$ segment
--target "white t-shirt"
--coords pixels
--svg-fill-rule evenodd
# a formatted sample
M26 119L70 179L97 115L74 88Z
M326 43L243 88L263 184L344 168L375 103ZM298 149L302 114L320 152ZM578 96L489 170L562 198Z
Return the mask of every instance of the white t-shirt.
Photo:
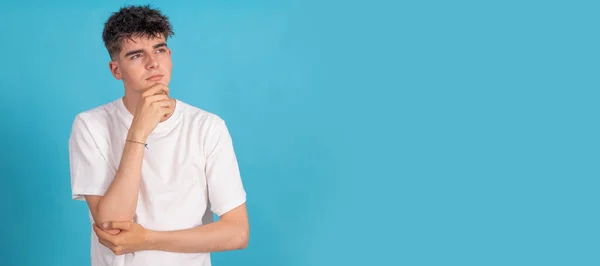
M144 155L141 172L142 177L134 221L148 229L160 231L187 229L211 222L213 213L219 216L246 202L246 193L242 183L230 135L224 121L216 115L177 100L175 111L169 119L159 124L146 140L148 145ZM78 114L74 120L69 141L69 148L72 198L76 200L85 200L84 195L104 195L112 181L119 166L125 142L133 117L120 99ZM95 233L91 229L91 266L106 266L199 265L206 266L211 265L210 253L176 253L160 251L142 251L118 256L99 242ZM94 221L89 212L90 223Z

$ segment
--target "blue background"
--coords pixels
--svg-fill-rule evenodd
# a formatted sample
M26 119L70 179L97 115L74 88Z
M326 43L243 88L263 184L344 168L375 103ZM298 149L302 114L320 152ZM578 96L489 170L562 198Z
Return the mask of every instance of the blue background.
M251 226L250 246L245 250L212 254L216 265L599 265L599 101L599 2L593 1L311 1L152 1L170 17L176 36L168 42L173 51L174 71L171 87L174 97L222 116L230 127L248 195ZM67 143L74 115L122 96L122 83L110 76L107 53L100 38L104 21L123 4L146 4L137 1L4 1L0 5L1 38L0 91L3 98L0 137L0 214L0 256L2 265L89 265L89 226L85 203L71 201Z

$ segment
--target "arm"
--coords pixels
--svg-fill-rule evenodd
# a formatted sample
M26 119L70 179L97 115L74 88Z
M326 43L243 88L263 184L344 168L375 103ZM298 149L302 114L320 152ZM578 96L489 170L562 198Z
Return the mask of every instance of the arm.
M166 232L148 231L148 248L174 252L212 252L239 249L243 249L248 245L249 233L249 227L247 210L245 202L246 196L240 175L231 137L223 120L217 122L212 132L207 138L206 177L209 197L211 204L212 212L220 216L219 221L189 229ZM231 209L235 205L240 205L235 208Z
M120 163L114 178L103 196L93 195L86 195L85 197L94 220L97 224L101 225L110 221L132 221L135 215L138 199L141 175L141 169L144 155L145 145L138 143L126 141L123 150ZM148 136L164 116L173 110L174 101L168 97L168 88L161 83L152 87L143 93L137 107L134 118L127 136L127 139L145 143ZM111 230L110 233L118 233L118 230Z
M141 168L144 151L144 146L136 143L126 142L120 164L114 179L104 196L88 195L85 196L88 206L95 222L100 225L105 222L112 221L131 221L133 219L137 205L141 175ZM118 230L110 230L109 233L118 233Z
M196 227L189 229L173 231L148 231L147 240L148 249L173 252L190 253L203 253L242 249L247 248L249 237L249 227L246 207L245 203L221 216L219 220L213 223Z
M246 206L246 194L242 182L232 140L224 120L218 119L206 139L205 152L207 156L205 169L208 192L212 212L220 216L220 219L216 222L188 230L163 233L150 234L150 243L160 250L175 250L193 252L203 252L220 251L245 248L248 244L249 232L248 218Z
M110 227L103 229L119 229L123 231L116 236L112 236L95 227L96 232L101 242L117 254L123 254L140 250L156 250L185 253L212 252L239 249L243 249L248 245L249 233L249 225L246 204L246 194L241 179L231 139L225 124L220 122L209 139L210 144L210 152L207 158L206 167L206 173L207 183L212 212L220 216L220 219L216 222L188 229L162 232L145 229L141 225L125 221L110 223Z
M249 234L249 230L246 206L245 203L220 216L220 221L188 229L172 231L154 231L143 228L140 224L127 221L108 223L108 227L102 229L94 223L93 227L101 243L112 250L116 255L120 255L143 250L155 250L184 253L204 253L240 249L245 248L248 244ZM105 232L109 230L121 231L116 235Z

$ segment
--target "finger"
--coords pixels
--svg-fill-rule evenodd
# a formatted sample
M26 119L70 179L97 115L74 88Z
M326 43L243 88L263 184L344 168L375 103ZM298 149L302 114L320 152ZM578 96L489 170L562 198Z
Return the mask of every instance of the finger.
M152 107L157 108L162 112L172 112L172 109L167 102L168 101L161 101L159 102L155 102L151 104Z
M167 103L163 105L161 104L162 107L166 107L170 109L172 112L175 108L175 100L171 98L170 98L165 102ZM160 102L163 103L163 101Z
M109 236L111 235L105 232L99 227L95 224L93 226L94 231L96 234L99 240L107 240Z
M99 239L100 237L98 234L98 228L95 223L92 225L92 228L97 236Z
M98 225L94 223L93 225L93 229L96 234L99 238L102 238L104 236L105 232L104 233L100 227L98 227Z
M116 229L112 229L108 228L108 222L104 222L103 224L97 225L98 229L102 231L111 235L117 235L121 230Z
M112 229L129 230L130 228L131 222L125 221L112 221L107 224L108 228L106 229Z
M164 90L160 90L153 95L167 95L167 94Z
M100 241L100 239L110 243L112 246L119 244L120 242L121 237L116 235L112 235L106 232L101 228L97 226L96 225L95 231L99 239ZM110 230L110 228L105 229L108 230Z
M168 87L164 84L160 83L156 83L148 88L143 94L143 96L153 95L161 91L165 91L165 93L168 89Z
M103 229L103 231L109 234L115 236L113 235L117 235L122 231L118 229Z
M160 93L161 91L168 95L170 90L169 89L166 85L159 83L157 83L152 86L141 95L144 97L154 95Z
M172 107L168 106L165 106L161 107L161 109L162 113L163 111L164 116L168 116L172 114L174 111Z
M146 103L150 103L160 101L168 101L170 98L165 94L159 94L155 95L146 96L144 99L144 100Z
M163 100L159 100L152 103L153 104L159 104L159 106L168 106L172 107L173 105L170 100L171 99L161 99Z
M99 241L103 241L107 243L107 246L113 247L119 245L123 242L122 238L124 237L120 236L113 236L106 233L105 234L103 237L99 237Z
M125 254L125 252L123 248L121 247L113 247L113 249L112 250L115 255L121 255Z
M100 239L99 242L104 246L112 250L114 247L111 243L103 239Z

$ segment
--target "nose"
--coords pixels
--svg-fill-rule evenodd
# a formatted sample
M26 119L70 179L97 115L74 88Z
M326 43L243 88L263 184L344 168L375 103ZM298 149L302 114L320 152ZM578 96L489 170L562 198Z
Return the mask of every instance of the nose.
M156 55L152 54L146 56L147 61L146 64L147 69L151 69L156 68L159 66L158 59L157 61Z

